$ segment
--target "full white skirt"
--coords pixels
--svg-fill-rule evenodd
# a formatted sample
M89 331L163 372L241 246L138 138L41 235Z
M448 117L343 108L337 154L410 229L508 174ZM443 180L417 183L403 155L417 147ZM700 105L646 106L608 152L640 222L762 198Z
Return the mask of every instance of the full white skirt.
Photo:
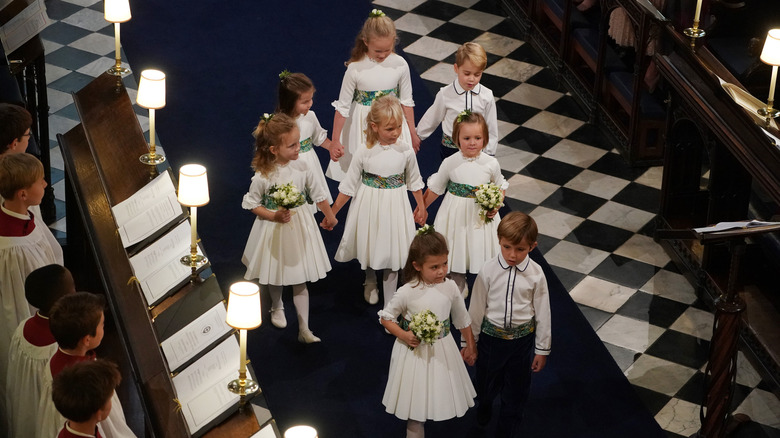
M448 260L450 272L477 274L484 263L497 255L500 249L497 234L497 229L500 218L498 214L494 217L492 222L485 224L479 217L480 208L472 198L461 197L446 193L434 221L434 228L446 237L449 249L449 255Z

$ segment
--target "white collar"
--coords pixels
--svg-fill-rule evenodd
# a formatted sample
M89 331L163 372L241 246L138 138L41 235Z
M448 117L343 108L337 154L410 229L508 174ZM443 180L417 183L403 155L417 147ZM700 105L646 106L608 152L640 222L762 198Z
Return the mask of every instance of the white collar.
M4 213L5 213L10 216L20 219L25 220L29 220L32 218L31 217L29 213L24 215L22 214L17 213L10 210L1 205L0 206L0 207Z
M463 95L466 91L466 90L462 88L456 79L456 80L453 81L453 88L457 95ZM471 91L472 96L473 95L479 95L480 93L481 87L481 83L475 86Z

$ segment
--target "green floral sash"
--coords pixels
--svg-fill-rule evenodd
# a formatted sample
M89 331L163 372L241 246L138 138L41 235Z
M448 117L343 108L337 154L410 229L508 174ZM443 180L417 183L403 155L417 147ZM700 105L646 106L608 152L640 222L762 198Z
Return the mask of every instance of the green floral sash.
M311 137L305 139L300 141L300 152L307 152L312 150L313 148L313 143Z
M442 140L441 144L446 147L449 148L458 149L458 147L454 142L454 141L451 136L444 134L442 136Z
M450 329L451 323L450 318L448 318L443 321L443 327L442 331L439 336L439 339L446 337L450 333L451 327ZM410 321L402 317L399 324L403 330L408 330L409 325Z
M470 185L457 183L448 180L447 191L452 194L459 197L470 198L475 198L475 191L478 187Z
M382 177L368 172L362 171L362 183L367 186L380 189L392 189L401 187L405 185L405 174L396 174L386 177Z
M492 324L485 318L482 322L481 327L481 332L500 339L509 340L517 339L525 336L535 331L535 319L533 319L528 322L515 327L509 328L507 329L496 326Z
M399 92L399 88L395 87L394 89L371 91L367 91L359 90L355 89L353 95L353 101L365 106L370 106L374 100L382 95L388 94L392 94L397 97Z

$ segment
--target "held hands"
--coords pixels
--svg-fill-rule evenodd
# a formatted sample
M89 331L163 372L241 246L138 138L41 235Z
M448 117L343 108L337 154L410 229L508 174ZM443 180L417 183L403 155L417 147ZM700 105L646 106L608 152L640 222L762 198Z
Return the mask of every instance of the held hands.
M320 224L321 227L326 230L331 231L332 231L335 226L338 222L334 215L333 219L329 219L326 215L326 217L324 217Z
M414 211L414 220L418 225L423 226L427 220L428 214L426 207L422 204L418 204Z
M547 359L547 355L535 355L531 366L531 370L534 372L539 372L545 367Z
M486 213L486 217L490 219L494 218L497 213L498 213L498 209L494 209Z
M465 347L461 349L461 355L465 363L470 366L473 366L475 363L478 355L476 347Z
M337 162L344 154L344 147L338 140L333 140L329 149L331 161Z
M280 209L276 211L273 215L273 220L274 222L283 223L288 223L291 219L292 216L290 211L289 210L280 208Z
M415 348L420 345L420 343L419 339L415 336L411 330L407 330L403 332L403 334L398 338L400 339L404 342L410 347Z

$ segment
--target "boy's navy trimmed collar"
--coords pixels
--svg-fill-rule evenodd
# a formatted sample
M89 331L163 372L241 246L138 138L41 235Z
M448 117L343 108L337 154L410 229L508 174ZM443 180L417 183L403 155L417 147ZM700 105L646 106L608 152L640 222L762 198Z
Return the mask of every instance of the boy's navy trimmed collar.
M463 89L460 86L457 80L457 79L453 81L453 88L457 95L463 95L468 90ZM480 93L481 87L481 83L480 83L475 86L473 90L471 90L471 94L475 95L479 95Z
M513 266L510 266L503 256L503 255L499 250L498 258L498 262L500 267L505 270L512 268ZM524 272L530 264L530 255L526 255L525 262L525 266L521 269L519 265L515 265L514 268L521 272Z

